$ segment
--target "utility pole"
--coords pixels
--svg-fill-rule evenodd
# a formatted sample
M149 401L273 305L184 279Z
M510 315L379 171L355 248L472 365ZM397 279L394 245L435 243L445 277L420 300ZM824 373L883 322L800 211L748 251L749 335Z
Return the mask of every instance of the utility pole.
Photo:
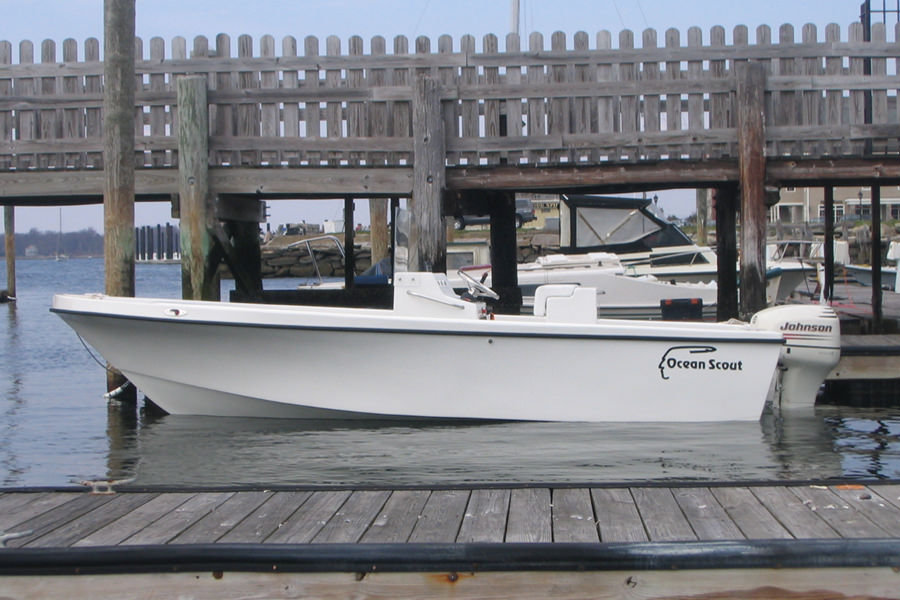
M510 32L517 35L519 34L520 10L520 0L511 0L510 25Z

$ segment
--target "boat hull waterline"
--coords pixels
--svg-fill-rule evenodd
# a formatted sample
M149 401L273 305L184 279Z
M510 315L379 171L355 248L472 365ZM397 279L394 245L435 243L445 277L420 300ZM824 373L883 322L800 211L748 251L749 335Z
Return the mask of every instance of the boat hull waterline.
M694 421L757 420L763 411L784 339L775 332L754 330L745 325L657 323L594 320L590 323L561 323L535 317L502 317L475 320L397 315L385 310L247 305L222 303L56 295L53 310L152 400L169 413L256 417L341 418L416 418L587 421Z

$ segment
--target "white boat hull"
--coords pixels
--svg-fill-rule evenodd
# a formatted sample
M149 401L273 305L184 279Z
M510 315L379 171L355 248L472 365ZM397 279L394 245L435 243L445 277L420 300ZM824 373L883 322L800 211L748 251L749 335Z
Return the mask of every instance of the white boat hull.
M393 311L315 307L285 307L165 300L56 295L53 310L159 406L170 413L255 417L346 418L420 418L594 421L690 421L757 420L761 415L783 342L778 334L738 325L623 322L595 320L589 323L561 322L533 317L501 317L476 320L399 316Z
M871 266L865 265L855 265L849 264L845 266L846 271L861 285L871 287L873 279ZM900 291L900 277L898 277L898 269L891 267L882 267L881 272L881 280L882 288L893 289L893 291Z

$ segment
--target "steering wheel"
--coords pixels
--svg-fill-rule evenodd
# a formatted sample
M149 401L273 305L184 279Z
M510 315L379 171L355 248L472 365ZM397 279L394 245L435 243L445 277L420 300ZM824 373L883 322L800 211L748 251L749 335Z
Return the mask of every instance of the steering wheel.
M499 300L500 296L493 290L474 278L465 271L460 268L457 272L466 284L469 292L476 297L487 297L495 300Z

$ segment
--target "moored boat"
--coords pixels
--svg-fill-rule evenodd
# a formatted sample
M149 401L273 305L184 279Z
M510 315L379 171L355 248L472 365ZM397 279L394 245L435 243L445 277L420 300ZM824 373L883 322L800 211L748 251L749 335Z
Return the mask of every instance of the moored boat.
M169 413L261 417L342 418L426 418L576 421L709 421L758 419L773 388L784 406L812 406L817 388L839 356L838 321L831 308L821 306L784 306L763 310L748 324L652 322L597 319L595 290L570 284L538 287L533 316L491 315L480 297L494 292L467 276L469 292L460 298L443 274L402 272L394 276L394 304L391 310L244 304L163 299L110 297L99 294L54 296L52 309L151 399Z

